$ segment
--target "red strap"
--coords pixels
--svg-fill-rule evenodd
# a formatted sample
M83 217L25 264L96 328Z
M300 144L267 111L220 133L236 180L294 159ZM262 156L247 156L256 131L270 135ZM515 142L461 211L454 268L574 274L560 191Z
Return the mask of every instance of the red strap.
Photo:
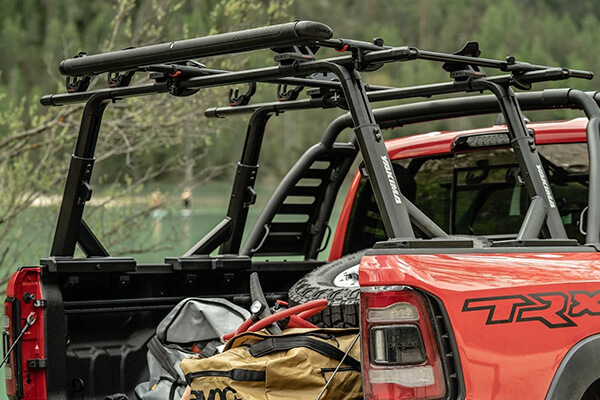
M282 319L289 317L290 319L288 326L291 327L316 328L316 326L304 320L304 319L316 314L328 306L328 301L324 299L319 300L315 300L286 309L280 311L256 322L252 321L252 319L248 319L242 323L235 332L228 333L222 336L222 340L226 341L243 332L254 332L264 328Z
M315 325L305 320L298 316L294 315L292 315L287 326L289 328L318 328Z

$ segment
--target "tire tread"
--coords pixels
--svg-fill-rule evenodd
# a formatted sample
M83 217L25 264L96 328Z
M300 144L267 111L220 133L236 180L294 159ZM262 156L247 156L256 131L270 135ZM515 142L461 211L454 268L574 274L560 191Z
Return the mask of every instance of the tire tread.
M365 251L360 252L347 255L339 259L315 269L298 281L289 291L289 298L290 306L301 304L317 299L325 299L329 300L329 306L321 312L309 318L310 322L320 327L333 328L340 328L359 327L360 318L360 288L340 288L333 285L333 277L344 269L359 263Z

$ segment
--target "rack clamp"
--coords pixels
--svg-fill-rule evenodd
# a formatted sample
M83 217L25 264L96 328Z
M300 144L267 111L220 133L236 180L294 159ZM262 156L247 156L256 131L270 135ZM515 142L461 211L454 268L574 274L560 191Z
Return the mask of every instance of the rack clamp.
M274 60L282 67L294 68L299 64L316 60L315 54L319 48L318 46L291 46L293 47L279 48L273 48L272 50L279 53L274 56ZM280 101L289 101L296 100L300 94L304 90L304 86L294 86L290 88L285 84L279 84L277 87L277 99Z
M519 89L524 90L530 90L532 86L531 82L526 81L520 77L525 73L530 71L534 71L537 69L532 65L525 62L517 62L514 56L506 56L506 66L503 70L511 73L511 84Z
M341 86L336 88L328 87L317 87L308 89L306 93L311 99L323 99L323 106L327 108L328 104L331 107L338 107L347 111L347 106ZM336 76L329 72L319 72L311 75L310 79L319 81L338 82L339 80Z
M384 64L380 63L369 63L365 61L365 55L372 51L385 50L384 39L380 37L375 37L372 42L360 41L349 39L334 39L335 44L331 43L330 44L335 51L343 53L347 51L351 52L355 70L359 71L374 71L380 68Z
M293 86L292 88L288 88L288 85L284 84L279 84L277 87L277 99L280 101L292 101L297 99L300 94L304 89L304 86Z
M515 57L510 55L506 57L506 64L502 70L507 72L511 72L516 74L520 74L532 71L539 70L539 68L529 63L525 62L517 62Z
M278 53L274 56L274 60L281 65L293 65L309 61L315 61L315 54L318 49L318 46L293 46L291 47L279 48L275 48L272 50Z
M123 73L115 72L116 73L109 72L107 78L107 83L109 88L117 88L130 86L129 85L136 71L132 70Z
M186 69L190 68L186 66L187 61L183 64L168 64L169 70L165 71L163 67L158 71L151 72L149 77L159 83L165 83L168 91L171 95L179 97L184 97L192 95L198 92L200 89L189 89L181 87L178 83L196 75L186 73ZM202 68L203 64L195 64L198 68ZM152 66L145 69L152 71L153 67Z
M478 78L484 78L487 76L479 66L470 64L455 62L445 62L442 67L444 70L450 73L450 77L456 81L460 82ZM463 47L463 48L453 54L455 55L478 58L481 54L478 42L468 41Z
M275 62L279 63L279 70L284 73L291 71L296 72L300 64L316 60L315 55L319 48L318 46L299 46L295 45L290 47L272 48L273 51L277 53L274 57ZM288 90L287 85L278 85L277 92L277 97L280 101L293 100L298 97L303 88L294 89Z
M231 107L237 106L241 106L249 104L250 100L256 92L256 86L257 88L256 82L248 82L246 91L240 93L240 90L237 88L230 88L228 96L229 104Z
M75 76L67 76L65 81L66 87L66 91L69 93L74 93L85 92L88 88L90 84L91 78L90 76L83 76L79 77ZM88 54L85 52L80 52L73 58L81 58L86 56Z
M358 72L367 71L374 71L382 67L384 65L381 63L369 63L364 60L364 55L374 50L368 46L357 46L355 45L350 47L352 52L354 63L354 67ZM374 46L382 50L384 49L384 39L380 37L373 38L373 46Z
M343 110L348 111L349 109L346 100L342 91L341 90L326 88L314 88L307 91L307 93L311 99L317 99L322 100L322 108L332 108L337 107Z

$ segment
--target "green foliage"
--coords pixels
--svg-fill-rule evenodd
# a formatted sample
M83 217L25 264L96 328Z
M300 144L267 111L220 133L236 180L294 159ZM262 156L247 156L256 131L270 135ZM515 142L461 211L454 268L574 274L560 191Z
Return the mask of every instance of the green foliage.
M65 92L56 67L60 61L85 49L90 54L133 46L206 35L218 28L225 29L225 24L235 24L241 27L267 24L289 18L284 16L287 2L253 0L236 3L225 1L114 0L110 2L80 2L61 0L49 3L41 0L0 0L0 114L0 280L22 262L36 262L35 258L48 255L49 237L43 249L33 248L41 234L50 236L78 130L82 105L46 109L38 106L37 97L44 92ZM139 229L139 222L155 207L142 196L144 185L157 180L169 180L177 183L172 187L180 191L183 185L193 188L204 183L220 171L226 162L211 155L210 148L218 132L202 121L202 111L215 93L205 89L204 94L183 99L167 95L127 100L108 107L96 147L96 160L92 185L103 190L102 196L95 196L86 208L86 219L106 244L119 243ZM117 213L103 213L116 204L133 204ZM105 77L93 78L92 88L105 88ZM136 252L152 250L154 245L150 243L141 248L129 249ZM148 78L138 74L138 83ZM210 65L219 69L219 60ZM32 228L41 233L31 236ZM111 214L117 218L107 219L105 214ZM140 205L131 199L142 198ZM267 12L259 12L264 6Z
M323 0L113 0L109 1L39 0L0 0L0 179L0 266L11 264L28 247L21 226L50 217L40 211L26 216L24 211L47 200L52 206L35 208L54 211L61 190L82 111L80 106L43 109L36 100L43 93L64 92L64 80L56 69L60 61L84 50L90 54L136 46L195 37L290 21L295 18L321 21L331 26L336 37L348 37L365 40L383 36L386 44L416 46L423 49L454 52L468 40L479 40L483 57L502 58L511 55L522 61L600 71L600 53L593 51L600 40L600 10L592 0L566 2L555 0L498 0L491 2L472 0L349 0L345 1ZM227 89L206 90L185 99L163 96L133 99L109 106L98 145L94 183L105 187L107 201L126 195L138 193L149 183L160 181L174 184L198 186L214 177L227 178L233 168L223 168L239 160L247 119L237 117L214 123L203 118L202 111L207 107L226 105ZM261 160L260 179L283 176L300 154L321 135L325 126L344 110L327 110L285 114L268 124ZM402 63L363 75L368 84L407 86L448 80L447 74L438 64L418 61ZM212 68L235 69L274 65L271 52L267 50L250 56L214 57L202 61ZM386 133L390 137L431 129L468 128L464 121L440 121L429 125L403 128ZM105 224L100 210L89 215L105 233L117 232L115 227L127 220L131 231L134 210L113 224ZM594 89L594 82L572 80L568 82L555 82L537 87L557 87L566 85L586 90ZM253 101L274 101L276 89L259 84L259 90ZM544 114L544 118L569 118L573 113L561 110ZM96 88L105 87L104 75L93 80ZM318 56L333 56L338 54L323 48ZM479 118L485 125L493 120Z

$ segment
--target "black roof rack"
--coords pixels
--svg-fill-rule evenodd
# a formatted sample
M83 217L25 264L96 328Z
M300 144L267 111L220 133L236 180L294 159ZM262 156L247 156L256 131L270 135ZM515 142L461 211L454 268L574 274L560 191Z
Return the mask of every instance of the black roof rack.
M206 113L215 116L244 112L253 112L239 169L241 178L236 180L228 213L209 238L204 238L188 252L190 256L206 255L217 247L231 254L252 254L262 247L269 253L276 252L279 245L276 236L287 236L286 228L301 228L289 224L270 239L265 239L264 227L258 225L250 235L253 239L241 248L241 237L252 195L258 157L266 122L271 114L286 110L341 105L348 107L356 139L349 148L342 147L331 153L336 135L328 130L319 145L326 149L322 155L336 160L330 165L349 166L339 156L353 154L352 146L359 145L387 233L390 238L415 239L411 221L434 236L445 236L444 232L403 197L394 174L390 172L389 159L378 123L369 102L401 98L422 97L455 92L490 91L505 117L520 167L528 172L526 184L531 197L539 197L548 207L533 207L523 239L529 239L541 230L548 238L565 239L566 235L551 192L545 189L545 175L535 172L539 157L524 126L518 99L510 86L528 89L531 83L572 78L592 79L592 72L536 65L516 61L512 56L503 61L474 57L480 52L471 44L457 54L437 53L406 46L396 47L383 46L381 39L371 43L345 39L332 39L332 29L318 22L298 21L292 23L69 59L61 62L61 72L77 79L104 72L153 71L156 77L155 83L127 86L121 81L106 89L45 96L40 101L45 105L58 105L86 101L78 140L69 172L51 255L71 257L78 242L88 256L106 257L108 253L82 219L83 209L91 194L89 183L94 162L94 152L103 112L108 103L127 97L169 92L178 95L206 87L261 82L333 89L333 93L304 99L257 105L245 105L211 110ZM481 67L498 69L510 74L487 77L476 73L451 82L404 88L372 87L369 93L359 71L368 71L386 63L404 62L418 59L444 63L454 71L477 71ZM309 45L310 53L299 50L295 56L280 57L281 65L241 71L210 70L197 62L192 66L185 65L188 59L272 47L284 51ZM325 229L323 222L330 211L288 206L283 212L307 216L312 223L302 228L301 245L286 242L286 255L301 250L309 258L314 257ZM600 117L598 106L589 96L576 91L567 94L542 96L540 108L572 105L584 109L589 117ZM592 118L588 127L590 155L599 153L598 118ZM600 189L590 183L590 218L600 218ZM325 59L314 59L315 46L331 47L351 54ZM290 178L280 195L306 191ZM599 223L588 229L588 244L600 241ZM313 73L331 73L338 81L325 81L307 78ZM329 199L337 184L328 189L323 181L322 195ZM320 155L301 165L310 174L312 162L319 160ZM600 168L593 162L589 181L599 173ZM387 127L401 120L388 119L380 123ZM274 204L267 212L277 212L279 205ZM304 236L305 229L314 232Z

